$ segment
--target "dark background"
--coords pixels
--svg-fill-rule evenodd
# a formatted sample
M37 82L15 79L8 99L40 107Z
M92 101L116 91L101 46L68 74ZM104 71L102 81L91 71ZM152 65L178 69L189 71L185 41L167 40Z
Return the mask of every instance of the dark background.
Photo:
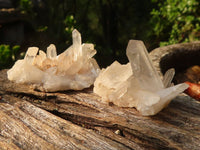
M190 41L199 40L200 32L200 27L198 26L200 22L199 3L197 0L185 0L181 1L175 0L159 0L89 0L0 0L0 69L11 67L16 60L23 56L28 47L32 46L36 46L45 51L47 46L52 43L56 45L58 53L63 52L69 46L72 44L71 37L72 30L76 28L81 34L83 42L87 42L95 44L95 49L98 51L95 57L101 67L105 67L109 65L115 60L117 60L121 63L125 63L128 61L125 52L129 39L143 40L149 51L160 46Z

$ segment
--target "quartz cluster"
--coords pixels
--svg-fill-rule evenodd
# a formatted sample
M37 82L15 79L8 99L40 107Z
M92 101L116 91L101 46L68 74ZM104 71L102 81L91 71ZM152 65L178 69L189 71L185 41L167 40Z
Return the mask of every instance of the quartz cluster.
M36 47L32 47L28 48L24 59L17 61L14 65L7 73L9 80L19 83L31 83L37 88L44 91L50 92L66 90L81 90L89 87L94 83L94 92L100 96L102 101L107 103L111 102L121 107L134 107L144 116L154 115L160 111L169 104L171 100L186 89L188 88L188 85L184 83L180 84L174 86L171 82L175 73L174 69L169 69L165 74L162 80L153 66L145 46L142 41L130 40L127 49L127 56L130 62L124 65L123 65L116 61L105 69L100 70L96 61L93 57L96 53L96 51L93 44L82 44L80 34L76 29L72 33L73 44L65 51L59 55L57 54L55 45L51 44L47 49L46 53Z
M148 54L147 50L142 41L130 40L128 44L127 51L127 56L130 62L124 65L123 65L116 61L109 66L105 69L102 69L94 84L94 92L102 97L102 101L107 103L111 102L121 107L135 107L142 115L147 116L154 115L160 111L169 104L171 100L188 88L188 85L184 83L180 84L174 86L171 82L175 72L174 69L169 69L165 74L162 81L158 74L153 66Z
M27 51L23 60L18 60L14 65L7 73L9 80L14 81L18 83L30 83L36 85L35 87L39 88L41 90L53 92L54 91L59 91L72 89L73 90L81 90L90 87L94 82L100 70L98 65L96 61L93 57L96 53L96 51L93 44L82 44L81 40L81 36L79 32L75 29L72 33L73 44L65 51L57 56L56 47L52 44L48 47L46 53L36 47L30 47Z

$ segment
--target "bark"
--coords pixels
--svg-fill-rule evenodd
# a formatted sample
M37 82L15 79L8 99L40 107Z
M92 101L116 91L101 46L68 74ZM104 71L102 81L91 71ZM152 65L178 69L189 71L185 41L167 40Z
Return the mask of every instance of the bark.
M188 43L175 44L171 45L157 48L150 52L150 56L153 62L153 65L162 77L163 72L164 73L170 68L175 68L176 72L183 72L190 67L194 65L199 65L200 67L200 60L199 62L200 54L200 41L197 41Z
M2 70L0 73L0 149L104 149L108 150L120 149L124 150L129 149L175 149L186 150L191 149L196 150L200 149L200 103L186 96L181 95L172 101L169 106L162 111L158 115L151 117L144 117L139 114L135 108L122 108L112 105L102 104L98 96L92 92L92 88L82 91L71 91L51 93L46 93L38 91L34 91L32 85L16 84L7 80L6 71L8 70Z

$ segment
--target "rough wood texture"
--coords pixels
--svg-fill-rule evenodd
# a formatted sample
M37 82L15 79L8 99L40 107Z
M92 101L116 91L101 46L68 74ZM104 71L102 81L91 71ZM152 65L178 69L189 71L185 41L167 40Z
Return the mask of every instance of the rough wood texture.
M143 149L157 149L162 150L166 149L181 150L200 150L200 103L185 96L180 96L173 100L171 104L156 116L150 117L143 117L133 108L120 108L116 106L103 104L99 100L100 98L89 89L82 91L74 91L51 93L45 93L37 91L34 91L32 87L28 85L20 85L8 81L6 77L6 70L2 70L0 73L0 149L104 149L108 150L121 149L134 149L138 150Z
M160 74L161 75L166 72L169 68L175 68L176 72L181 72L192 66L196 65L200 65L200 60L199 62L200 54L200 41L194 41L196 42L186 43L177 44L161 47L157 48L150 52L150 56L153 61L153 63L157 70Z

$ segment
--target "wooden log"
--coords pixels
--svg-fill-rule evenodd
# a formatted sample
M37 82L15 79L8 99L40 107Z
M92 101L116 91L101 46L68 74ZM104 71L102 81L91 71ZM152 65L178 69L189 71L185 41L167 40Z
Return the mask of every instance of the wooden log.
M135 108L121 108L114 105L108 105L101 102L99 97L89 89L81 91L71 91L50 93L46 93L38 91L34 91L34 88L30 85L20 84L16 84L7 80L6 73L7 69L0 72L0 145L1 149L86 149L151 149L169 149L186 150L190 149L195 150L200 150L200 103L184 95L179 96L171 102L169 106L162 111L158 115L151 117L144 117L139 114Z
M194 42L186 43L182 43L170 45L169 46L159 47L150 52L149 56L150 56L153 62L153 64L159 74L162 76L162 74L166 72L167 70L171 68L175 68L176 74L179 73L180 72L186 71L186 69L195 65L200 65L199 56L200 58L200 41L196 41ZM181 78L183 78L184 74L183 73ZM175 79L176 77L176 75L175 74Z

